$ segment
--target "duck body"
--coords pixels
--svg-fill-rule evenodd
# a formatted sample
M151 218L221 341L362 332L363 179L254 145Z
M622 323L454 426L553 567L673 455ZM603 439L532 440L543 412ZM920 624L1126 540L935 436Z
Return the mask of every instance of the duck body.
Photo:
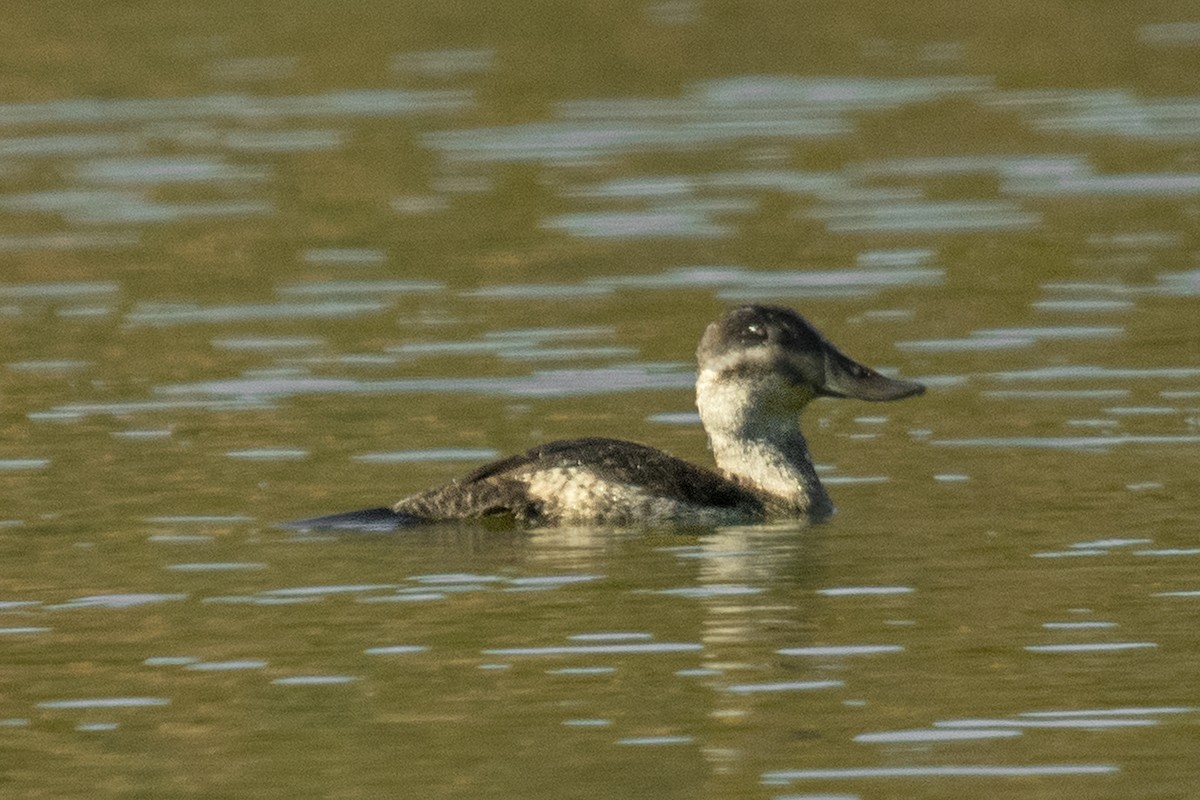
M762 499L721 475L642 444L615 439L583 438L552 442L483 467L457 481L419 493L399 502L393 509L395 513L433 520L469 519L499 515L512 517L519 523L532 526L571 524L627 525L639 522L672 522L690 524L716 524L763 519L767 513Z
M412 495L391 506L286 523L285 527L384 530L455 520L506 519L523 526L668 524L677 525L713 525L750 523L778 517L823 521L834 508L819 480L797 421L802 410L819 395L879 401L899 399L923 392L921 384L885 377L843 355L794 310L771 306L743 306L708 326L698 349L697 404L719 471L705 469L646 445L616 439L584 438L551 442L483 466L455 481Z

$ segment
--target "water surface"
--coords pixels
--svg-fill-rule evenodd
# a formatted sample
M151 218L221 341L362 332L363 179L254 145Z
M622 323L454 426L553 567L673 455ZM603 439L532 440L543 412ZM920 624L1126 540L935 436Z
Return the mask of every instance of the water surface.
M0 636L5 654L0 709L3 785L12 797L420 797L1193 798L1200 780L1195 764L1200 416L1196 324L1200 21L1188 3L1080 9L1022 2L1001 7L712 3L288 6L269 1L78 10L37 3L9 10L0 40L10 61L0 111ZM526 532L443 525L408 536L291 534L276 521L386 503L503 454L577 434L632 438L708 464L692 396L694 347L705 324L734 303L793 305L856 358L931 387L924 398L883 406L820 399L804 418L813 451L841 513L818 528L786 523L705 531L577 529Z

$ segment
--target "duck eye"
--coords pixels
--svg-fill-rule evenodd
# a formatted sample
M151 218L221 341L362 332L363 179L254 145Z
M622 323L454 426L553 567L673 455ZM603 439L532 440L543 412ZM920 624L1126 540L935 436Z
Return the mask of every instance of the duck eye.
M759 342L767 340L768 336L766 328L762 325L758 323L752 323L746 327L745 332L748 340Z

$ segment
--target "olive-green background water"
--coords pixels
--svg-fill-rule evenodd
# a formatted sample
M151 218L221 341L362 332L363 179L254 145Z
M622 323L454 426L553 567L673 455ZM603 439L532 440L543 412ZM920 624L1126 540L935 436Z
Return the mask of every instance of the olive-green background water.
M1200 404L1200 14L1193 3L661 3L24 3L5 8L0 44L0 795L15 797L1193 798L1197 795ZM387 503L499 455L576 434L629 437L708 464L703 433L693 415L691 354L706 322L746 300L793 305L854 357L929 383L924 398L883 406L822 399L804 424L840 514L818 528L781 525L686 533L663 530L492 531L466 526L390 536L300 536L272 527L279 520Z

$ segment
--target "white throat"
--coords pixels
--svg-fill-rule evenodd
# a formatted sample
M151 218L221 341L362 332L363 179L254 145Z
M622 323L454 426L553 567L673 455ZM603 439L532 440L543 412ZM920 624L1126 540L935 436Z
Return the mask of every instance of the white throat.
M784 385L781 379L773 375L749 378L711 368L701 370L697 382L697 404L717 466L731 479L761 496L776 513L824 516L832 511L832 504L818 478L810 457L807 443L798 426L799 411L811 397L798 396L795 388Z

